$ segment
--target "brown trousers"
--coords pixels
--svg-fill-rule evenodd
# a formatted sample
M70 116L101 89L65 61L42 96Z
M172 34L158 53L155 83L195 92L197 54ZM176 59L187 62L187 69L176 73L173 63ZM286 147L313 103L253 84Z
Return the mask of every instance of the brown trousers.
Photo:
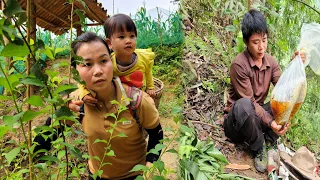
M264 125L261 119L256 114L254 106L251 100L247 98L241 98L235 102L224 121L224 127L225 135L229 138L236 143L240 143L244 142L249 144L251 150L256 151L263 147L265 140L269 141L273 144L278 138L278 134L274 133L272 129ZM272 115L272 111L269 102L261 106L268 112L268 113Z

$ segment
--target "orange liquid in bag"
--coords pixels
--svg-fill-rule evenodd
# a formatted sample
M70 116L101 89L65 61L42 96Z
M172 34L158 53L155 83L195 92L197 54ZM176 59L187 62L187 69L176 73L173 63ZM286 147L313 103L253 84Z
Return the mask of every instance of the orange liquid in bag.
M290 103L288 102L280 102L273 100L271 100L271 106L275 120L277 124L284 125L285 123L286 118L284 117L289 113L287 112L290 106Z
M288 112L290 107L290 103L288 102L280 102L273 100L271 100L271 106L275 120L277 123L278 124L283 125L285 124L289 114L290 113L289 120L290 121L291 121L296 113L300 108L302 104L302 102L298 103L295 104L291 112L289 112Z
M300 108L302 104L302 102L298 103L297 102L294 106L289 118L290 122L291 121L296 113Z

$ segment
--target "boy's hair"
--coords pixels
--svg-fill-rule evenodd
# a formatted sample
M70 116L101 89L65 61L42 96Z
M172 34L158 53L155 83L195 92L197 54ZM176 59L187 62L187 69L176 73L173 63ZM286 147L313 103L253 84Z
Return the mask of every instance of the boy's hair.
M110 50L108 46L108 45L103 38L99 36L95 33L91 32L85 32L79 36L73 41L71 46L72 48L73 53L75 56L77 52L83 43L100 42L101 42L105 45L107 49L109 54L110 54ZM71 60L71 65L75 68L76 66L75 57L72 57Z
M105 37L111 39L112 35L117 32L124 32L125 30L129 32L134 32L137 37L137 30L135 25L133 21L128 15L122 14L116 14L109 18L108 18L104 24Z
M243 19L242 22L242 30L243 38L244 42L248 42L250 37L254 34L257 33L257 34L264 33L268 35L268 33L266 21L263 14L257 10L255 9L251 9L245 14Z

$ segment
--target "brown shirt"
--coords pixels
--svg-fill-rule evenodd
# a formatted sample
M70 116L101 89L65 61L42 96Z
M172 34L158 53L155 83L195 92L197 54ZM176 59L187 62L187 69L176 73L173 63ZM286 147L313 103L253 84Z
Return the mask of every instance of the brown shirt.
M276 84L281 74L280 68L274 57L266 53L262 60L262 64L260 68L256 66L256 64L247 50L245 51L239 54L234 60L231 65L230 71L231 87L229 92L229 96L225 110L228 112L231 108L234 103L241 98L247 98L251 99L254 105L257 116L261 118L263 122L268 126L273 118L269 113L264 110L261 106L264 102L268 94L270 83L274 85Z

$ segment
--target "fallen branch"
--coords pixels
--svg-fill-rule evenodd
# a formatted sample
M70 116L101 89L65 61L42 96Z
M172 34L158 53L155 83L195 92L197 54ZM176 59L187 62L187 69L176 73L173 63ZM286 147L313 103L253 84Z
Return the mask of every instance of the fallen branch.
M242 170L246 170L251 168L250 165L243 164L245 165L237 164L229 164L224 167L228 169Z
M190 120L188 121L194 123L198 123L202 124L207 125L213 128L221 128L219 127L218 126L207 123L200 121L196 121Z

